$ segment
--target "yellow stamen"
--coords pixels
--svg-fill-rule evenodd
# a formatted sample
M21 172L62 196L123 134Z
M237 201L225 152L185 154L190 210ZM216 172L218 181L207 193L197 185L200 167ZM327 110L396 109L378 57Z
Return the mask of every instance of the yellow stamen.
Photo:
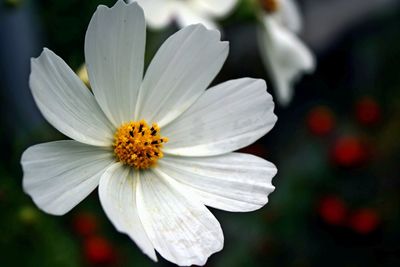
M260 0L262 7L267 13L275 13L279 8L279 0Z
M115 155L119 161L136 169L146 169L155 166L158 160L163 157L162 148L164 143L168 141L168 138L160 136L160 129L156 123L153 123L151 127L143 120L136 122L130 122L122 124L117 130L114 137L114 142L113 146Z
M84 83L88 88L91 88L88 75L87 69L85 64L82 64L76 72L78 76Z

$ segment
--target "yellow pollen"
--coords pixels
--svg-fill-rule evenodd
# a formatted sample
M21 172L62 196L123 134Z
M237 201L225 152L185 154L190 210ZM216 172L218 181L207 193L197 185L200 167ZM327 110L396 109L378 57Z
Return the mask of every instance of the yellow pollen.
M168 141L168 138L160 136L160 129L156 123L153 123L151 127L143 120L136 122L130 122L122 124L117 130L114 136L114 141L113 146L115 155L119 161L136 169L146 169L155 166L158 160L163 157L162 148L164 143Z
M279 0L260 0L262 7L267 13L275 13L279 8Z

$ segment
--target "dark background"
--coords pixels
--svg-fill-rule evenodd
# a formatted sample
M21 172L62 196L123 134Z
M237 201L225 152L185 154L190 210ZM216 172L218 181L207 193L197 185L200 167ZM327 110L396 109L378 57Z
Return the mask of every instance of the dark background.
M398 0L304 0L299 2L304 18L304 29L302 37L315 53L317 58L317 68L314 74L306 76L296 85L295 96L291 104L284 108L277 106L275 111L279 119L274 129L258 142L243 150L263 157L278 165L278 174L273 181L276 189L265 207L253 213L232 213L212 210L222 225L225 235L225 248L210 258L206 266L319 266L400 266L400 115L400 8ZM0 266L170 266L160 256L158 264L153 263L124 235L117 232L103 213L96 192L63 217L49 216L38 210L30 199L21 189L22 173L19 161L22 152L30 145L65 138L45 122L34 104L28 87L29 59L38 56L43 47L48 47L60 56L74 69L78 69L84 60L83 49L85 31L91 16L98 4L114 5L114 1L78 0L39 1L8 0L0 2L0 109L1 114L0 139ZM248 76L269 80L263 67L257 47L255 19L243 1L230 16L221 22L223 29L223 38L230 41L231 53L215 83L229 79ZM149 32L146 56L148 62L164 39L177 29L173 26L160 32Z

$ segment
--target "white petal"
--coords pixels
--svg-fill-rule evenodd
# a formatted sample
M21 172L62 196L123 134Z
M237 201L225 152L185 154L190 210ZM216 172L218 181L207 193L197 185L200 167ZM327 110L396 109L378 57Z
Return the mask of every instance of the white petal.
M175 18L177 23L181 28L194 24L201 24L207 28L208 29L218 29L218 27L211 17L210 15L205 12L197 10L193 7L185 3L179 3L176 9L177 9Z
M101 203L108 217L112 222L118 231L128 234L144 253L149 256L152 260L157 261L157 258L152 244L145 232L142 224L138 215L136 196L137 186L139 176L139 172L133 170L132 168L126 167L119 163L116 163L105 172L101 178L99 188L99 195Z
M148 236L152 242L156 250L166 259L181 266L198 265L204 265L208 257L212 254L222 249L223 245L223 234L219 223L209 210L194 197L188 198L184 197L177 189L167 181L172 179L160 173L153 173L155 170L143 172L140 178L137 194L137 201L139 215Z
M296 3L292 0L281 0L280 4L280 8L278 9L277 16L276 16L280 23L281 23L291 31L295 33L299 33L302 27L302 22L299 9Z
M56 215L61 215L66 213L79 203L97 187L100 177L106 169L114 160L112 153L108 148L95 147L79 143L71 140L46 143L37 145L28 148L22 155L21 162L24 174L23 181L23 187L25 192L31 196L38 207L48 213Z
M113 131L112 126L105 116L96 102L95 98L83 83L61 58L56 55L51 51L45 48L39 57L31 60L31 71L29 83L35 101L43 115L51 124L61 132L71 138L83 143L100 146L107 146L111 144L113 139Z
M159 167L161 171L188 187L196 194L205 205L224 210L237 212L252 211L260 208L268 202L268 195L275 189L271 182L277 171L275 166L271 163L261 158L249 154L233 153L221 155L221 156L196 158L184 157L175 157L167 156L159 161Z
M267 70L270 73L272 82L277 90L277 95L279 102L283 105L288 104L293 96L292 87L294 82L304 73L311 73L315 68L315 60L313 55L309 49L299 40L297 36L285 28L272 18L267 15L264 19L264 25L259 30L259 38L261 54Z
M218 31L205 29L202 25L192 25L181 30L170 37L160 48L151 63L145 76L141 89L138 104L139 107L137 119L145 119L150 122L157 122L160 126L165 125L170 122L185 111L202 94L221 68L228 54L228 42L220 42L220 35Z
M165 0L138 0L132 1L129 2L136 2L144 9L145 17L149 27L155 29L160 29L166 27L172 20L176 10L176 5L175 1Z
M142 80L143 72L145 42L146 38L145 21L143 11L136 3L126 4L120 0L111 8L104 6L99 6L92 18L88 27L85 40L85 53L86 61L90 82L95 96L99 104L107 116L113 123L117 127L124 122L133 120L138 91Z
M190 5L194 7L198 10L217 17L222 17L228 15L232 10L234 8L238 1L236 0L189 0L189 5Z
M267 133L274 125L277 119L273 112L274 106L271 95L267 93L265 82L261 80L246 78L233 80L218 85L206 91L203 96L182 115L176 120L162 129L162 135L168 137L169 141L165 144L164 152L175 155L194 156L209 156L227 153L249 145Z

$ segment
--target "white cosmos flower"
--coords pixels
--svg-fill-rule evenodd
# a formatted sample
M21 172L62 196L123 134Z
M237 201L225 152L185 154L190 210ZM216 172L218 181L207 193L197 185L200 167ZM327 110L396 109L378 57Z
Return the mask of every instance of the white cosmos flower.
M120 0L111 9L100 5L91 20L85 37L85 54L92 93L60 57L46 48L38 58L32 60L30 86L35 100L44 117L58 130L74 140L57 141L32 146L23 153L21 161L24 173L23 187L40 209L50 214L61 215L69 211L99 186L99 198L108 217L119 231L127 234L145 254L156 261L155 249L164 258L179 265L203 265L209 256L223 248L223 234L219 223L205 205L224 210L241 212L259 209L267 203L269 194L274 190L271 180L277 170L272 163L252 155L232 152L254 142L270 130L276 122L272 98L267 92L264 80L245 78L226 82L205 90L222 66L228 54L228 43L220 41L220 32L207 29L200 25L189 26L172 35L160 48L143 76L144 55L146 35L143 11L136 3L128 5Z
M290 101L293 95L293 85L300 76L305 73L311 73L315 68L315 60L313 55L309 49L302 42L296 34L301 30L301 21L299 11L297 5L291 0L260 0L264 6L265 11L260 15L261 23L258 32L259 46L263 61L266 68L269 73L274 87L277 91L277 98L281 105L287 105Z
M222 18L230 13L238 1L236 0L161 0L130 0L127 2L138 2L144 10L146 19L149 27L156 29L164 28L174 20L181 28L192 24L202 23L206 27L210 29L218 29L214 19Z

